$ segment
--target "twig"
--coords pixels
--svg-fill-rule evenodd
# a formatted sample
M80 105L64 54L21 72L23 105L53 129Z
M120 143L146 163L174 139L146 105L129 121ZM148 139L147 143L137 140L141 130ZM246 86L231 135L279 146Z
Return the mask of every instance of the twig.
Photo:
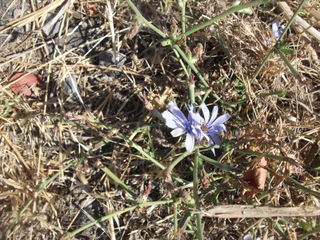
M320 32L312 26L299 16L296 16L294 20L294 23L296 24L293 25L294 29L298 32L306 31L314 37L320 42ZM294 14L290 7L286 2L282 1L280 2L278 2L277 5L283 12L287 20L291 18ZM302 27L303 29L300 28Z
M320 209L316 207L306 207L302 206L298 207L271 207L265 206L259 207L261 206L245 205L225 205L221 206L217 206L212 208L208 210L202 210L201 212L204 216L208 217L227 218L256 218L279 217L297 217L316 216L320 216Z

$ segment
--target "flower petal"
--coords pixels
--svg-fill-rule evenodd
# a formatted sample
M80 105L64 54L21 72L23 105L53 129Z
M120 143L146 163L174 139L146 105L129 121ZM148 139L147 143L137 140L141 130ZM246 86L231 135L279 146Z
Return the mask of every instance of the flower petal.
M177 128L171 131L171 135L174 137L178 137L185 133L186 131L184 129L180 128Z
M218 112L218 107L216 106L214 106L212 110L211 117L208 123L206 124L210 125L208 127L213 123L217 116Z
M219 125L224 123L225 122L230 119L231 116L228 114L224 114L220 116L214 121L213 125L214 124L215 125Z
M208 123L210 119L210 113L208 108L205 104L201 104L200 107L204 116L205 122Z
M173 115L177 117L178 120L179 118L179 121L183 124L187 122L187 119L183 113L177 106L175 103L171 102L168 105L169 110Z
M166 125L170 128L183 128L183 126L179 119L174 115L170 112L168 111L166 111L162 113L162 117L166 120Z
M197 123L195 124L198 125L199 125L203 123L204 121L204 120L199 113L189 112L188 115L188 121L192 123L193 122Z
M211 148L211 152L212 151L214 156L216 156L215 149L216 148Z
M221 144L220 135L218 134L212 133L214 134L209 134L209 136L211 140L211 142L215 145L220 145Z
M195 139L192 135L188 134L186 135L186 139L185 146L186 144L186 149L188 152L192 152L193 148L194 148L195 140Z

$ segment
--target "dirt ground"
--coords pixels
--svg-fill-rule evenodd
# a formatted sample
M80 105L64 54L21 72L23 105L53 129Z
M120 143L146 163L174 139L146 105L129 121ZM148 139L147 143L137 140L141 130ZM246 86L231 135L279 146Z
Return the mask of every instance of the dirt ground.
M320 4L316 1L257 1L175 1L59 0L0 0L0 239L201 239L320 239L319 209L320 129ZM227 131L220 132L222 143L215 142L215 156L210 149L210 142L196 141L195 151L189 154L184 147L185 136L173 137L161 114L166 110L172 100L185 114L192 103L200 114L200 104L205 103L210 110L215 106L219 106L219 115L228 114L232 117L225 123ZM273 216L257 211L257 217L243 215L222 217L217 214L210 216L206 213L218 206L227 211L227 205L245 205L249 207L292 208L291 215L280 213ZM307 26L291 18L296 11ZM242 5L253 3L252 7L240 9ZM275 23L279 23L277 32L272 28ZM205 27L199 25L215 19Z

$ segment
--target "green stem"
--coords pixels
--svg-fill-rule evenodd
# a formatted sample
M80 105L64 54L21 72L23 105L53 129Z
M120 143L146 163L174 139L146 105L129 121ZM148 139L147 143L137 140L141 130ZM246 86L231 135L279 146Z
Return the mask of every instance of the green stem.
M196 75L197 75L201 82L205 87L209 87L208 83L206 81L202 76L201 74L197 69L193 63L186 55L178 45L173 45L172 48L175 49L184 60L191 68Z
M176 202L174 204L174 233L177 233L178 229L178 210L179 204L180 203Z
M277 45L278 47L280 43L288 30L293 22L295 17L297 16L299 12L302 9L303 5L309 0L303 0L298 7L296 11L292 17L290 19L288 23L282 33L277 40L274 46L265 57L253 77L253 81L258 76L266 63L270 58L273 53L276 49Z
M173 49L174 52L179 61L179 62L181 65L185 73L187 78L189 78L190 75L189 72L186 67L184 63L177 50Z
M276 51L280 56L281 58L286 64L289 68L293 75L297 78L301 79L301 78L298 72L290 62L284 54L280 49L276 49Z
M106 175L112 179L112 180L118 184L134 198L136 198L138 195L128 186L119 178L110 170L106 167L105 167L101 169L103 170L101 171L104 171Z
M182 4L181 10L182 12L181 20L182 28L182 33L185 33L186 31L186 23L185 18L186 8L186 4L187 0L181 0Z
M195 83L193 77L193 75L191 79L189 78L188 84L189 86L189 95L191 103L191 104L195 105Z
M194 164L193 173L193 196L195 203L195 205L198 210L200 210L200 203L198 193L198 188L199 182L198 175L200 159L199 154L199 149L196 149L195 152ZM198 240L203 240L203 235L202 222L201 217L202 219L201 213L196 213L197 231L196 235Z
M203 29L208 26L218 21L224 17L243 9L251 7L257 6L271 2L273 0L257 0L257 1L232 7L219 15L211 19L204 23L198 25L194 27L188 31L178 36L177 37L175 40L179 40L182 38L192 34L193 33Z
M164 33L150 22L146 19L143 16L137 8L132 2L131 0L125 0L129 6L135 13L138 19L148 27L158 34L163 38L165 38L168 36Z
M167 169L167 173L168 172L170 173L176 165L180 162L185 158L191 154L191 153L186 151L186 152L181 155L172 162Z

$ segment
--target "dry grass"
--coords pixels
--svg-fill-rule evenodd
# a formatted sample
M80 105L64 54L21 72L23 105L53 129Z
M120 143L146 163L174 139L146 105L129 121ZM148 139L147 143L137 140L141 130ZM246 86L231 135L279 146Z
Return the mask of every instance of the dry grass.
M2 17L0 31L0 215L0 239L60 239L83 225L115 212L137 205L139 206L100 222L75 235L74 239L195 239L195 219L187 217L188 211L193 211L192 184L192 157L187 157L174 168L172 179L164 169L185 151L180 144L170 136L169 131L155 116L155 110L164 111L169 100L175 100L183 109L188 100L188 87L185 74L171 48L161 46L161 38L149 29L138 24L134 15L125 1L68 1L64 8L60 8L62 1L11 1L5 1L7 12L0 10ZM190 35L182 49L193 52L199 42L204 50L196 65L209 84L209 89L201 87L196 76L196 100L199 104L206 90L212 90L205 102L209 105L218 105L232 116L225 139L227 143L219 150L216 158L205 150L204 154L240 171L225 171L204 161L200 170L200 203L204 210L217 206L240 204L279 207L319 207L320 127L320 43L307 32L298 33L291 27L283 42L295 52L286 56L299 75L295 76L278 54L272 55L256 78L252 78L275 42L270 25L276 19L285 24L287 20L274 4L264 6L252 8L253 14L231 14L214 25ZM320 232L319 217L282 217L276 218L251 218L223 219L212 217L203 217L205 239L242 239L248 232L262 239L318 239ZM145 18L166 33L181 34L180 9L175 1L135 1ZM243 195L244 189L249 187L242 179L243 174L254 164L256 153L268 154L268 177L263 191L254 191L253 196ZM213 0L187 2L187 28L217 15L228 9L232 4L219 4ZM42 74L42 81L33 98L14 95L10 88L9 78L15 71ZM319 3L311 0L299 15L319 30ZM120 52L126 56L125 64L99 65L99 55L101 51ZM54 36L46 36L40 29L55 9L62 23ZM176 203L145 206L140 203L163 201L171 199ZM77 83L79 95L69 93L77 91L67 86L70 79ZM119 183L104 171L104 166L119 178ZM293 11L298 7L299 1L289 3ZM13 14L21 18L14 21Z

